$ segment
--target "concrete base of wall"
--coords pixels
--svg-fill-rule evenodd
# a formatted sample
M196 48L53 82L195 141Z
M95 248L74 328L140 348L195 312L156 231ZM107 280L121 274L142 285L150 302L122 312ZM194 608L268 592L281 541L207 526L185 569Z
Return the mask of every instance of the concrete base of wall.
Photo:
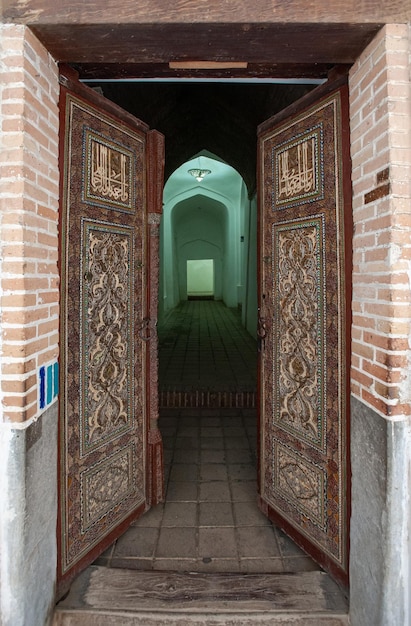
M4 626L14 626L43 625L49 623L54 605L56 570L57 461L57 404L53 404L38 420L25 430L15 430L3 424L1 433L2 445L1 472L3 476L2 493L1 529L3 552L1 556L2 579L0 623Z
M409 493L410 441L410 426L405 422L389 422L353 397L351 407L352 414L351 423L352 502L350 564L350 617L352 626L401 626L410 623L410 544L409 531L411 518Z

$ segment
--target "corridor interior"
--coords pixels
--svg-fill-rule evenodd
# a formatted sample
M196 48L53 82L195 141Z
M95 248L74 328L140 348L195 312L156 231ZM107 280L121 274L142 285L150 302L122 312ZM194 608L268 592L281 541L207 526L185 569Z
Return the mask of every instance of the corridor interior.
M256 460L256 411L254 407L229 408L197 406L193 408L164 408L160 410L160 428L163 437L165 468L165 502L156 506L135 523L95 562L99 565L133 569L202 572L251 572L270 573L320 570L318 566L260 512L257 505ZM159 330L160 389L208 389L235 392L255 390L257 350L256 342L243 327L238 311L227 308L221 301L204 300L182 301L166 317Z

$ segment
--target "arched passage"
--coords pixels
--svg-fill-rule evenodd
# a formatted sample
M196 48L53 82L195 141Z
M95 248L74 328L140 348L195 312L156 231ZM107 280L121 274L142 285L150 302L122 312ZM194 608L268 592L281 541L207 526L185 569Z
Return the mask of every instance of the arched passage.
M245 182L236 170L212 153L203 150L181 166L171 175L165 186L160 252L159 330L160 340L160 385L162 406L168 406L169 399L164 390L207 392L234 390L241 395L246 390L254 402L256 382L256 269L254 261L256 254L255 203L249 200ZM209 302L193 305L187 302L187 266L190 261L211 261L214 270L212 295L196 296L197 300L206 298ZM223 329L226 324L230 328L238 325L238 333L244 343L238 355L229 332ZM197 320L201 317L200 328L207 327L206 336L195 341L190 339L190 333L203 333L192 328L193 314ZM182 364L188 350L198 372L195 377L191 367L186 371ZM208 172L203 180L199 181L189 172L201 168ZM166 345L175 344L175 354ZM181 375L177 376L176 369L181 368ZM221 357L227 360L225 369ZM175 367L169 363L174 358ZM184 355L180 352L184 343ZM203 354L197 353L202 348Z
M162 283L164 287L163 299L167 300L167 309L173 308L181 300L187 299L186 278L186 264L189 259L213 259L215 268L215 299L222 299L223 295L222 284L222 275L225 252L224 244L227 225L227 206L203 193L197 193L175 204L170 211L169 219L165 216L165 223L163 231L163 252L162 267L164 274L164 279Z
M169 178L164 188L164 208L161 243L160 316L186 298L186 262L190 259L213 259L215 267L215 299L221 300L229 307L245 308L250 299L255 300L256 285L255 274L249 272L248 264L255 255L255 231L250 213L250 202L244 181L237 171L213 155L204 151L177 169ZM199 163L211 172L200 183L188 173L190 169L198 167ZM254 335L252 315L248 321L245 315L242 322Z

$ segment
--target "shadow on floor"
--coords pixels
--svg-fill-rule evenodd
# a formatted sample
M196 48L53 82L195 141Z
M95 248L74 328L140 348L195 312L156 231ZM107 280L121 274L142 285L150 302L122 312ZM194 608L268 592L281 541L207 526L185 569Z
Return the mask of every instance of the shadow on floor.
M197 300L182 302L174 309L168 313L163 323L159 325L159 370L160 406L164 408L184 407L197 408L250 408L255 406L257 358L257 349L256 342L241 324L241 315L239 311L227 308L221 301L207 301Z

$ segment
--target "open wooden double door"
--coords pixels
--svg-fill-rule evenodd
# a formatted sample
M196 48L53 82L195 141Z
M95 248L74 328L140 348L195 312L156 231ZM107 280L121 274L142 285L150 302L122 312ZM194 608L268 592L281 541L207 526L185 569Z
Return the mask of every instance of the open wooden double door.
M80 83L68 72L61 73L61 312L61 370L59 460L58 576L60 592L138 517L163 498L162 445L158 425L156 328L159 266L158 241L163 180L164 137ZM320 87L285 112L263 124L259 130L259 333L260 337L259 500L262 510L340 581L347 582L348 527L347 394L347 342L350 263L349 250L350 193L347 89L343 82Z

